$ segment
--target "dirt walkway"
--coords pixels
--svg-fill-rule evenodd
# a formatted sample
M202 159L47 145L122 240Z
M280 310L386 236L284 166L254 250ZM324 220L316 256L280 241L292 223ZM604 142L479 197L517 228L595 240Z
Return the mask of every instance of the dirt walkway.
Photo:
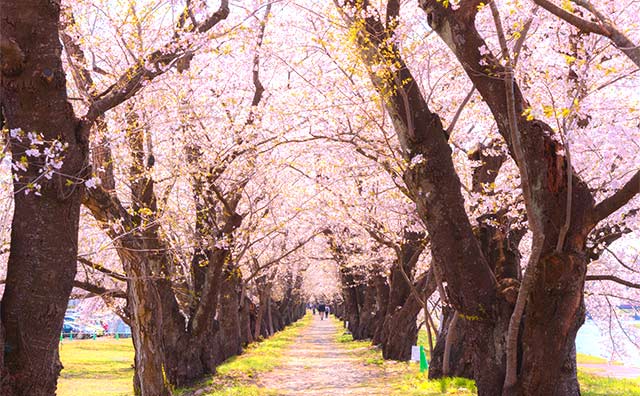
M384 377L384 371L379 367L372 365L365 365L360 361L352 356L347 349L335 340L339 323L331 319L321 321L318 316L314 316L312 324L304 329L299 337L286 353L285 364L274 371L262 375L258 382L261 387L276 391L276 395L368 395L388 395L388 391L367 387L368 382Z

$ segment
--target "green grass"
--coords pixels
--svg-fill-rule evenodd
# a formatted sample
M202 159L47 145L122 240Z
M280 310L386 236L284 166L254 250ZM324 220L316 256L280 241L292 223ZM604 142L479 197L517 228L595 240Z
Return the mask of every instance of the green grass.
M372 343L368 340L354 340L351 334L346 332L346 330L341 327L336 330L335 336L335 340L343 347L349 349L370 348Z
M110 338L100 338L96 340L83 340L63 341L60 345L60 358L64 367L58 381L57 396L126 396L133 395L132 386L134 351L131 339L123 339L117 340Z
M604 364L623 365L623 363L619 361L617 361L609 362L609 360L605 358L579 353L577 355L577 363L580 364Z
M192 390L203 388L207 388L206 396L265 396L278 394L264 388L258 388L255 384L255 379L258 374L273 370L282 364L285 351L292 344L303 328L311 322L312 318L309 314L266 340L252 344L240 355L232 357L218 367L216 374L209 379L194 387L179 390L175 394L180 395Z
M601 357L578 353L577 356L577 362L580 364L605 364L609 361L606 359Z
M640 396L640 378L632 379L617 379L598 376L580 371L579 369L578 376L581 388L581 392L583 396Z
M425 352L428 352L429 347L429 343L428 336L426 329L424 327L419 330L418 334L417 345L421 345L425 348ZM432 333L432 340L434 347L435 345L436 339L436 335Z
M392 381L390 385L392 389L390 393L394 395L421 396L425 396L458 395L463 396L477 395L477 390L473 380L462 378L444 378L436 380L429 380L426 373L412 372L407 373Z

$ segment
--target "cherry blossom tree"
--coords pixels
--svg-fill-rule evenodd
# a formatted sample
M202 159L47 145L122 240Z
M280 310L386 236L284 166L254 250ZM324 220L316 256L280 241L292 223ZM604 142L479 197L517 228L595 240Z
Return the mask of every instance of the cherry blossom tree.
M243 344L269 335L303 315L304 301L331 301L355 338L371 338L387 358L406 360L422 323L428 330L432 352L430 376L460 375L476 379L480 395L578 394L574 340L587 312L611 338L611 356L621 355L622 343L640 344L640 332L620 320L617 305L638 303L639 116L637 4L595 4L583 0L426 1L244 2L235 4L202 2L83 0L44 7L30 1L3 6L2 41L2 120L4 144L1 171L0 266L6 275L0 332L5 341L3 384L7 393L53 394L59 369L56 340L69 295L98 296L132 325L136 352L136 387L142 394L161 395L212 372L221 360L240 352Z

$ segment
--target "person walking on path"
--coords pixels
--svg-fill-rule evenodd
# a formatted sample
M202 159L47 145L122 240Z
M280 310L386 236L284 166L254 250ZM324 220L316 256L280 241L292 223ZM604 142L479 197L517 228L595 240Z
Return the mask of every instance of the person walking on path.
M325 305L323 304L319 304L318 307L318 311L320 315L321 320L325 319L324 318L325 309Z
M325 307L325 318L327 318L327 320L330 313L330 307L331 306L327 305Z

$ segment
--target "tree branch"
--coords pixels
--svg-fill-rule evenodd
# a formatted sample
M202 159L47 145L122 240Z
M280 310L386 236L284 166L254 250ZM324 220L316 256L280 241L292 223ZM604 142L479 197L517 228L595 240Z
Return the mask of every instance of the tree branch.
M613 194L597 204L594 210L594 219L591 221L595 224L609 216L622 207L634 197L635 195L640 193L640 169L625 183L625 185Z
M84 265L92 268L107 275L112 278L121 281L125 282L128 278L124 275L106 268L99 264L93 262L83 257L78 257L77 260L80 263Z
M264 19L261 22L259 34L257 42L257 46L253 61L253 82L255 90L251 105L254 107L258 105L261 100L264 91L264 87L261 82L259 76L260 54L259 52L261 48L263 41L265 33L266 27L271 11L272 2L269 2L266 7ZM253 123L253 111L249 117L248 123Z
M294 247L288 251L277 257L262 265L256 266L254 270L250 276L244 282L249 282L259 274L262 270L266 269L279 262L304 246L318 235L325 232L325 229L314 233L304 240L300 242ZM253 262L257 263L257 259Z
M586 275L586 281L611 281L631 288L640 289L640 284L631 282L620 278L614 275L607 275L602 274L598 275Z
M126 299L128 297L124 291L117 289L110 289L87 282L83 281L74 280L73 286L87 291L93 294L100 296L107 296Z
M640 67L640 46L635 44L620 30L614 25L612 21L603 14L587 0L571 0L576 4L586 9L597 19L599 23L587 21L559 7L547 0L532 0L537 4L544 8L548 11L586 33L594 33L609 38L615 45L620 50L636 65Z
M538 5L547 10L547 11L573 25L585 33L593 33L607 36L607 32L599 24L583 19L576 15L557 6L550 1L546 0L532 0Z

